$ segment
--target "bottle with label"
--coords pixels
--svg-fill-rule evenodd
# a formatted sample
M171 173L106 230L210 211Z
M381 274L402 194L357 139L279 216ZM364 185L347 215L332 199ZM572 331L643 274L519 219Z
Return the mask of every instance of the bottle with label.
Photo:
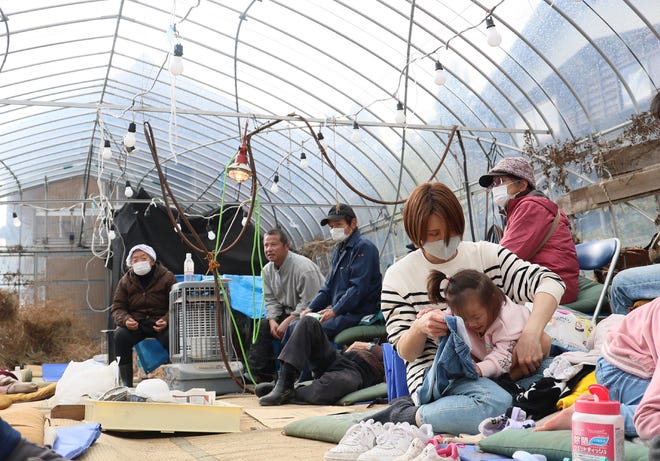
M591 384L588 391L594 395L594 400L578 399L575 403L575 411L572 418L572 461L624 461L624 424L623 417L620 413L620 402L609 400L609 392L604 386L597 384Z
M194 262L192 259L191 253L186 253L186 258L184 262L184 282L188 282L193 281L194 277Z

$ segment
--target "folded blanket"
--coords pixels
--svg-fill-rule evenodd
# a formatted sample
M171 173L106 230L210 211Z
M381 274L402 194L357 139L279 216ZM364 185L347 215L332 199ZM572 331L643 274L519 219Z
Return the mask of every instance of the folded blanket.
M55 394L57 383L49 383L49 384L36 390L38 391L27 393L23 393L0 395L0 410L9 407L14 402L27 402L47 399L51 397Z

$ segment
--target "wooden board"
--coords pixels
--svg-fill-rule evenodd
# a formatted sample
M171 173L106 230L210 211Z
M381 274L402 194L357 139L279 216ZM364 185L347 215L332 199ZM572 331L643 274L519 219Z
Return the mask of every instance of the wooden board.
M558 198L557 203L566 214L570 215L638 198L660 193L660 162L656 164L631 173L620 175L608 181L604 181L574 190Z

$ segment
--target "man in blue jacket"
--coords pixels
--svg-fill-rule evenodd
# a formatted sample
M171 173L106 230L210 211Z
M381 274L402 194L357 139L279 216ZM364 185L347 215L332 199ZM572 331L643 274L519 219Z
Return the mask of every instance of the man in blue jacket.
M316 296L311 302L308 308L301 313L301 317L311 312L318 313L324 331L331 342L340 331L358 324L362 318L378 312L382 282L378 251L375 245L359 233L357 219L352 208L345 204L337 204L330 209L327 216L320 222L321 226L329 225L331 238L338 242L332 257L332 266L328 277Z

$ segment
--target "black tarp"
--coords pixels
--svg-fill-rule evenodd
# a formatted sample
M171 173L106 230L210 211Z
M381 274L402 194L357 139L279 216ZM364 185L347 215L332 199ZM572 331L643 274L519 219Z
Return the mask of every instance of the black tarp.
M153 247L160 261L175 274L183 274L183 264L186 252L192 253L196 274L205 274L208 266L204 255L197 254L188 248L174 228L163 205L148 204L143 202L152 198L141 189L133 198L142 200L140 203L126 203L115 215L113 220L116 237L111 244L112 256L108 262L108 267L112 272L112 294L119 280L126 270L125 259L131 247L137 244L144 243ZM208 239L207 235L209 226L228 245L235 240L241 229L241 220L246 210L234 204L224 206L221 232L217 232L219 209L212 210L204 217L186 216L208 249L213 251L216 242ZM220 265L219 272L223 274L252 275L251 261L255 228L251 222L247 231L235 247L218 258ZM263 263L267 262L263 256L262 238L258 238L254 259L254 269L256 276L261 274L261 266L259 260L259 252ZM191 242L195 241L181 222L182 231ZM108 314L108 329L114 329L113 321ZM176 210L172 208L173 216L177 216Z

